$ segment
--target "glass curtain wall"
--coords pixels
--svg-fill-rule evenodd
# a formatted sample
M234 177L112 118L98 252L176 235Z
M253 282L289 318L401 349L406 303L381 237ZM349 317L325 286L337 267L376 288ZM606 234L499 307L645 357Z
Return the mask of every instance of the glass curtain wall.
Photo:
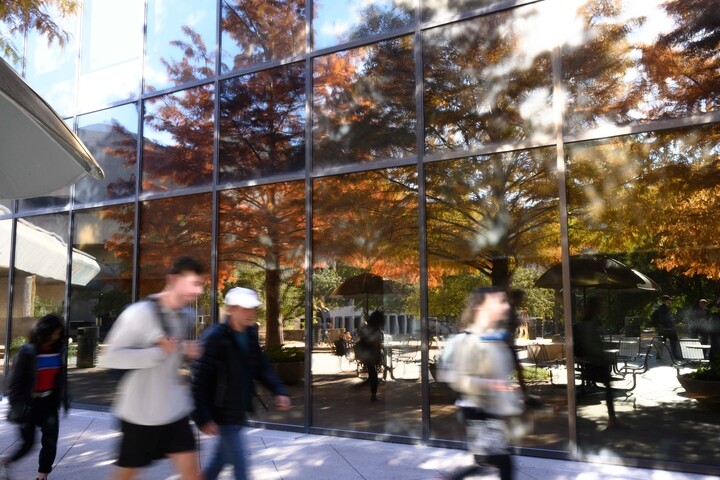
M418 438L420 436L421 418L421 325L419 319L418 279L419 275L417 175L413 167L373 171L319 179L314 182L313 201L313 355L313 426ZM351 351L370 315L375 311L383 312L381 361L373 364L365 363ZM377 399L371 398L370 368L374 368L379 379ZM344 352L337 349L337 340L345 341Z
M563 49L562 74L568 102L564 130L569 140L566 151L570 268L572 317L576 349L578 447L583 454L596 455L604 451L609 455L690 463L717 463L720 417L707 390L700 394L691 378L720 357L718 295L716 222L713 217L718 189L717 173L720 133L715 113L720 109L720 58L717 53L720 23L706 16L707 9L718 10L717 1L613 2L577 1L571 22L576 33ZM598 364L611 363L612 393L599 381ZM600 259L611 276L588 278ZM673 127L632 134L651 121ZM598 131L613 132L612 138L599 138ZM686 123L698 123L694 127L679 128Z
M73 282L70 288L69 317L69 331L73 342L69 351L68 366L69 387L73 402L87 405L108 406L114 397L116 382L119 376L107 371L94 368L96 364L93 352L95 340L101 345L118 315L132 300L133 256L133 246L135 242L134 203L77 211L74 215L73 249L72 253L73 263L80 260L91 261L98 266L79 281L75 281L75 268L73 268Z
M271 394L262 388L257 389L265 403L271 406L269 411L257 404L256 420L288 424L303 425L306 399L304 390L305 356L304 304L305 290L305 191L303 182L288 182L275 184L226 190L219 193L219 226L217 251L219 302L227 291L234 287L239 286L255 290L263 302L258 314L261 344L268 350L275 371L288 387L293 407L289 414L279 412L272 407L274 403ZM225 313L221 305L219 318L223 320ZM287 351L282 355L281 346Z
M11 361L20 346L28 340L30 331L38 318L50 313L65 316L66 296L66 285L68 278L68 227L69 217L66 212L29 217L17 220L15 240L16 244L13 265L13 293L11 309L11 321L8 338L8 356ZM83 285L90 281L99 269L97 262L89 256L78 255L73 261L71 268L75 271L72 277L73 284ZM10 221L3 221L3 226L10 226Z
M493 284L524 293L512 306L518 323L514 343L528 397L533 399L531 432L514 443L523 451L663 464L688 469L718 468L720 421L711 395L697 392L687 379L708 369L720 350L720 294L715 214L720 132L720 24L718 0L473 0L281 1L268 5L245 1L133 0L118 6L86 0L81 17L66 24L76 34L68 54L43 65L43 45L27 37L27 77L76 129L108 174L102 183L89 179L42 198L3 202L0 245L9 245L12 221L18 222L15 258L0 249L1 269L16 268L8 349L42 311L67 310L72 331L92 323L103 334L121 304L162 289L165 269L176 255L195 255L213 272L206 293L198 299L197 332L223 317L222 296L235 285L254 287L264 301L259 318L263 344L282 357L304 362L290 387L295 408L288 414L258 409L255 419L277 425L461 447L464 431L454 418L453 393L435 380L435 368L471 288ZM354 354L357 333L375 309L384 312L382 361L378 363L379 401L371 402L368 369ZM51 273L30 265L36 236L46 237L73 272L67 300L65 272ZM670 297L663 308L671 325L663 327L651 319L664 294ZM68 218L73 218L72 258L67 259ZM108 403L89 394L83 402Z

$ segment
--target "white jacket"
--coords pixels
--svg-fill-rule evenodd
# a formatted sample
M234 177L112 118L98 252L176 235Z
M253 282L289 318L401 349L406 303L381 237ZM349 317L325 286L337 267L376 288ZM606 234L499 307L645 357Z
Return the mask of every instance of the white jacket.
M193 404L189 387L179 374L183 359L182 349L172 354L166 352L154 343L166 335L156 314L156 308L151 301L144 300L128 306L121 314L112 327L106 339L106 345L99 358L99 367L128 370L122 377L119 383L112 410L118 418L131 423L142 425L166 425L187 416L192 412ZM188 318L186 313L164 310L167 325L174 337L180 341L186 339L187 335Z
M484 339L481 335L470 333L460 333L450 339L445 349L438 372L439 380L446 383L454 390L460 394L459 406L479 408L488 414L496 416L512 416L521 414L524 408L519 385L511 379L515 369L513 353L504 339Z

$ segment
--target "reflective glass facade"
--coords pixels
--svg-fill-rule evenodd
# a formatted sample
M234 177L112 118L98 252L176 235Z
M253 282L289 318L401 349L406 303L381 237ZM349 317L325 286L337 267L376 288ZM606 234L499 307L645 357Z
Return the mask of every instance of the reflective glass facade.
M64 313L75 342L82 327L99 327L99 343L123 306L161 288L166 265L177 255L190 254L209 265L208 289L197 301L197 332L223 318L222 295L238 284L256 289L264 302L259 313L263 343L297 348L306 354L299 371L286 377L295 406L289 414L258 408L254 420L280 428L462 448L464 432L455 416L454 393L435 379L436 366L471 288L497 284L526 294L513 308L520 322L513 347L522 363L526 392L537 400L529 433L515 442L518 452L536 456L591 458L714 473L720 466L720 419L715 396L694 391L686 376L720 359L720 243L716 234L720 174L720 0L458 0L296 1L134 0L120 3L85 0L81 15L61 21L73 38L61 56L31 35L13 42L26 46L25 58L11 62L72 126L107 172L104 181L89 179L41 198L0 202L0 323L4 365L34 317L51 310ZM374 309L385 311L384 361L380 373L380 402L371 402L366 372L350 350L339 352L334 343L347 331L351 337ZM115 382L97 368L82 368L71 349L70 376L75 402L107 407ZM588 374L580 335L591 308L602 334L597 343L612 372L612 395ZM663 293L668 295L679 344L652 323L651 316ZM618 418L630 428L608 428L610 397ZM606 270L621 263L622 274Z

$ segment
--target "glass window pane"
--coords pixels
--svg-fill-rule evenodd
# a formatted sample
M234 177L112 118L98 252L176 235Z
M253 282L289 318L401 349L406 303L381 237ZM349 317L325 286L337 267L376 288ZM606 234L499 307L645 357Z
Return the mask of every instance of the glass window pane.
M79 95L78 107L80 111L86 111L92 108L102 107L112 102L129 98L136 98L140 92L142 69L144 11L144 0L129 0L122 2L109 2L101 0L86 0L83 5L82 43L80 60Z
M252 2L235 0L222 2L221 39L221 71L224 73L272 60L293 57L304 53L306 48L306 7L305 0L281 0L270 2Z
M147 34L144 73L145 91L153 91L195 80L200 80L212 76L215 72L216 15L217 0L206 0L189 2L180 0L149 0L148 5Z
M507 3L505 0L420 0L422 8L422 17L423 21L439 20L445 18L455 17L467 12L482 8L489 7L496 4Z
M105 178L100 180L87 176L78 181L75 188L75 202L80 203L99 202L105 200L129 197L135 194L138 124L138 104L128 104L123 106L78 117L78 135L104 171Z
M267 70L246 76L229 79L221 83L220 118L220 182L222 183L304 171L305 161L305 81L303 64L294 64L277 69Z
M612 278L618 279L606 287L589 285L573 290L576 345L583 345L577 356L593 366L600 331L601 350L611 362L614 411L618 420L630 428L598 435L596 430L610 423L611 414L604 388L594 388L592 371L580 370L577 410L578 446L590 455L600 451L634 458L675 461L688 464L720 465L715 450L720 429L720 412L710 407L685 381L687 374L698 369L706 357L720 359L720 314L718 307L720 246L717 236L716 216L720 187L717 155L720 150L720 124L653 132L572 144L567 147L570 253L600 256L634 269L628 286L627 273L614 266ZM667 303L666 327L654 322L652 313L661 302L661 294L673 296ZM570 276L576 283L587 276L588 266L570 263ZM635 346L636 353L623 353L628 343ZM699 299L707 299L709 308L702 308ZM672 418L673 422L658 422L657 418ZM636 279L640 273L651 280ZM643 433L652 428L652 438Z
M319 168L346 165L352 163L363 163L384 158L404 158L415 154L415 81L412 37L403 37L315 59L313 70L314 79L313 92L313 139L314 167Z
M141 206L140 219L139 278L139 298L143 298L150 294L158 292L164 288L166 271L178 256L191 256L206 266L206 274L210 273L211 228L212 195L207 193L143 202ZM198 315L210 315L209 290L202 298L198 299ZM206 317L198 318L198 323Z
M551 291L535 287L534 282L546 267L556 262L559 257L558 187L555 169L555 147L487 155L428 164L426 181L428 270L429 281L428 304L430 340L430 371L432 376L449 336L458 331L457 323L468 293L479 286L498 285L525 291L525 299L513 305L518 325L513 343L522 365L527 394L537 397L547 408L544 415L536 417L533 432L522 439L518 445L543 449L568 450L566 373L561 364L565 349L563 338L564 320L558 308L563 301ZM464 431L455 419L454 394L445 384L433 382L431 386L431 437L463 441ZM549 352L551 362L539 361L534 353L541 348Z
M305 186L303 181L223 191L219 193L218 271L219 299L232 287L241 286L257 291L263 303L258 312L258 320L265 346L271 348L283 345L287 348L297 348L304 351L304 300ZM303 381L304 364L275 364L276 371L288 386L293 405L289 412L280 412L272 408L268 411L257 408L252 419L278 423L304 425L304 385ZM270 406L273 398L260 390L260 394ZM225 315L221 307L221 319Z
M315 50L320 49L350 41L387 33L413 25L415 2L411 0L372 0L368 1L352 0L323 0L314 2L313 37Z
M134 203L116 206L75 212L73 251L73 283L70 288L69 319L71 337L77 346L79 332L86 333L78 328L97 327L98 341L102 344L105 336L119 314L132 300L133 250L134 238ZM88 365L84 357L78 359L77 347L70 347L68 362L68 378L73 401L82 404L109 407L115 396L117 376L103 369L85 369Z
M720 110L720 58L717 54L719 24L716 16L708 16L709 11L718 11L717 0L701 0L690 2L644 2L628 0L609 3L592 0L576 2L573 20L569 22L572 34L563 50L563 76L568 95L565 129L567 134L576 134L592 128L610 125L622 125L710 112Z
M552 138L554 127L552 112L552 79L549 35L543 19L543 4L538 4L429 30L424 35L425 88L424 97L425 125L425 150L429 153L441 151L474 149L487 144L532 140L547 141Z
M397 168L319 179L313 184L313 302L315 309L313 321L313 426L414 437L421 437L421 328L419 312L418 198L415 168ZM377 393L380 401L371 401L371 382L363 383L368 377L368 365L358 361L349 350L348 356L338 357L329 348L345 329L355 340L369 314L376 309L384 310L382 351L377 366L380 383Z
M46 36L33 29L28 34L25 78L29 85L61 116L69 116L75 112L76 91L77 49L79 45L79 15L60 17L57 13L57 7L49 6L49 12L53 17L55 22L68 34L67 41L64 47L55 42L49 44Z
M22 57L24 50L24 42L23 37L20 33L15 34L11 33L9 25L3 22L0 22L0 57L7 63L20 75L22 74Z
M174 190L179 188L206 185L212 182L214 141L214 122L213 115L214 89L211 84L198 87L151 99L145 101L144 118L142 173L142 192Z
M68 231L68 213L29 217L18 220L15 240L16 248L14 262L14 270L11 342L20 345L27 340L30 331L38 318L50 313L64 315L65 295L65 286L67 279ZM72 269L91 273L99 266L91 259L73 259ZM73 283L83 281L82 273L72 278ZM3 226L10 226L9 222L3 222Z

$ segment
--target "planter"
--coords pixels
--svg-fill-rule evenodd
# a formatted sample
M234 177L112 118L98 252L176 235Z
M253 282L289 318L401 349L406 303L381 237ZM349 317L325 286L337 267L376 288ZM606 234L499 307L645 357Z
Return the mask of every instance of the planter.
M271 362L271 366L281 381L286 385L294 385L300 383L304 377L304 361L298 361L296 362L287 362L275 363Z
M699 402L716 408L720 408L720 381L700 380L693 379L689 377L689 374L678 375L678 381L685 390L689 397L695 399Z

